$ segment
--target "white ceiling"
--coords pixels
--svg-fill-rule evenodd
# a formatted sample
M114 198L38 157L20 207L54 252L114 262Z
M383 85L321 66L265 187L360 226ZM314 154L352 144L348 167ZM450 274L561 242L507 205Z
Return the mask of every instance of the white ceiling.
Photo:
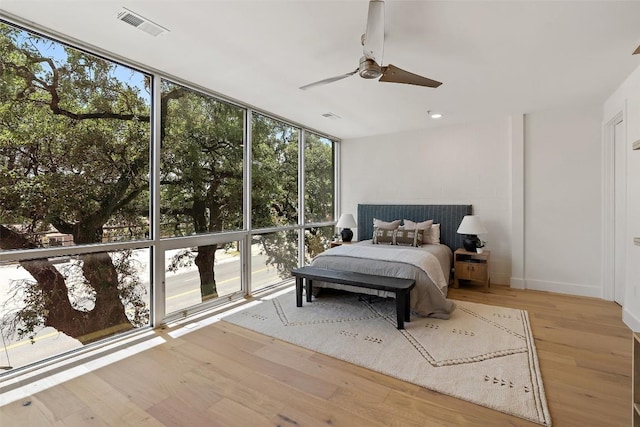
M37 24L148 67L162 71L231 98L339 138L350 138L479 120L495 116L603 102L640 63L640 55L630 55L640 43L640 1L409 1L387 0L384 62L445 83L437 89L365 80L356 75L328 85L301 92L299 86L355 70L362 52L360 37L365 30L368 0L333 1L321 0L274 1L104 0L1 0L0 11ZM171 30L155 38L115 18L123 6ZM436 121L427 118L426 110L440 111L445 117ZM321 117L327 111L342 117L338 121Z

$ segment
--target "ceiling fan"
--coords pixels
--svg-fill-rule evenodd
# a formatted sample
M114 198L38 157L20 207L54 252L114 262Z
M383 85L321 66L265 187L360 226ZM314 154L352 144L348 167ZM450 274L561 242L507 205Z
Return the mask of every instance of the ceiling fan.
M633 55L638 54L640 54L640 46L638 46L638 47L633 53Z
M305 90L315 87L335 82L358 73L362 78L369 79L374 79L380 77L378 81L383 82L401 83L420 86L435 88L443 83L428 78L417 75L399 68L391 64L385 66L381 66L384 46L384 26L385 22L384 13L384 1L380 0L370 0L369 5L366 32L362 35L361 40L363 47L363 56L360 58L359 67L355 70L345 74L328 78L300 87L300 89Z

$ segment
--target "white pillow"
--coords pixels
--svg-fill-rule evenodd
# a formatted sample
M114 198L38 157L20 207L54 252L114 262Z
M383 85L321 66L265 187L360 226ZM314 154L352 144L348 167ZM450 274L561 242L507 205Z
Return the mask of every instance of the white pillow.
M413 221L405 219L404 222L404 227L409 230L414 229L425 229L423 243L426 244L440 244L440 224L433 224L433 220L428 220L423 222L417 223Z
M423 239L425 244L440 244L440 224L433 224L430 229L426 232L425 233L424 239Z
M373 221L373 226L378 228L385 229L389 229L393 230L398 228L401 222L401 220L395 220L391 222L387 222L374 218Z
M404 226L406 230L422 229L426 231L427 230L432 227L433 223L433 220L428 220L423 222L417 223L415 222L410 220L404 219Z

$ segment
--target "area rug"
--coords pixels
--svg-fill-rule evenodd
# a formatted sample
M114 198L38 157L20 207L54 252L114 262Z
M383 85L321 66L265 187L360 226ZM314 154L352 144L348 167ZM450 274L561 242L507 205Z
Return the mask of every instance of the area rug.
M452 396L547 426L551 423L527 311L460 301L456 301L457 307L449 320L413 317L403 331L396 328L395 300L391 299L374 299L353 294L331 294L314 298L312 303L304 302L303 307L296 307L295 292L291 291L272 298L266 298L248 308L225 317L225 321L346 361Z

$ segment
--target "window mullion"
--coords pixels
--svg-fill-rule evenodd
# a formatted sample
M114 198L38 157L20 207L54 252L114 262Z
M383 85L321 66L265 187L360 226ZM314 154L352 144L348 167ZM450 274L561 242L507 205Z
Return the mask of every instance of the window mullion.
M305 159L305 145L306 131L302 127L299 132L298 151L299 156L298 169L299 184L298 187L298 207L299 211L298 216L298 223L300 227L298 231L298 265L301 266L305 264L305 232L304 225L306 221L305 206L305 169L304 165Z
M151 151L150 155L152 160L150 185L151 189L151 231L152 245L151 296L151 322L154 327L160 324L165 317L166 311L165 253L159 244L161 236L160 216L160 166L162 153L161 148L161 78L157 75L152 77L153 81L152 88L152 132Z
M251 257L252 249L252 178L252 135L253 110L247 108L245 112L244 145L244 191L245 195L243 203L243 207L244 229L249 231L245 237L241 248L242 270L243 277L242 280L242 286L245 294L250 295L252 292Z

